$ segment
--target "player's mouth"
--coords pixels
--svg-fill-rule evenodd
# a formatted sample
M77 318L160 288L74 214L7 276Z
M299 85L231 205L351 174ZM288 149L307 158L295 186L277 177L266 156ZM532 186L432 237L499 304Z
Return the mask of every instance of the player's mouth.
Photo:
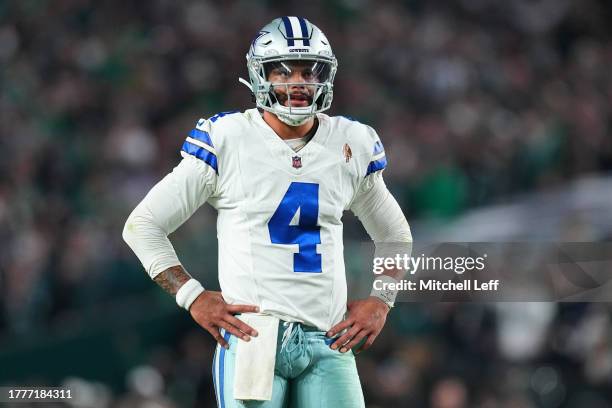
M276 96L280 104L285 106L292 107L303 107L310 106L313 102L312 97L307 93L297 92L293 92L288 95L284 93L276 93Z
M312 103L312 99L308 94L300 93L291 93L288 98L288 102L290 106L299 107L303 107L308 106Z

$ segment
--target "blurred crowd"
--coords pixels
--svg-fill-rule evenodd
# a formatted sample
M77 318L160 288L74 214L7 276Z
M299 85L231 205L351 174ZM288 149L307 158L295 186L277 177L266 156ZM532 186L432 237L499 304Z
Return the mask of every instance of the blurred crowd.
M556 407L579 408L608 408L612 399L610 383L612 368L610 306L602 304L556 304L536 303L502 303L491 305L445 303L436 305L399 305L390 316L386 327L373 348L356 356L367 408L409 407L452 408L539 408ZM74 407L165 408L191 407L216 408L211 372L213 345L207 333L193 328L184 332L171 347L158 345L144 359L125 374L125 391L118 394L103 382L73 377L65 379L61 385L72 389L77 398L69 405Z
M147 190L179 161L180 144L197 119L226 110L252 108L249 91L236 80L246 76L245 56L250 40L261 26L279 15L303 15L321 28L330 40L339 61L332 114L348 115L372 126L379 132L390 162L385 177L409 219L450 220L472 207L509 201L518 194L544 191L586 174L603 174L612 170L612 76L609 68L612 64L612 3L592 0L463 0L430 2L423 0L376 2L370 0L298 1L139 1L41 0L0 2L0 148L4 153L0 165L0 341L42 332L86 308L153 289L141 266L119 238L125 218ZM536 306L545 316L537 329L523 333L541 337L530 354L517 358L504 353L504 340L511 342L525 327L503 332L504 322L523 315L488 306L460 305L411 305L395 311L379 347L359 359L366 396L379 406L486 407L611 406L612 355L609 342L610 310L604 305ZM180 362L192 366L192 384L210 384L210 378L196 371L202 355L193 349L167 361L165 371L150 361L132 376L132 385L144 377L163 388ZM196 248L215 246L214 213L205 209L176 236L177 247L197 254ZM199 260L197 273L214 282L216 263ZM195 347L209 356L212 344L198 338ZM183 332L176 344L188 342L193 334Z

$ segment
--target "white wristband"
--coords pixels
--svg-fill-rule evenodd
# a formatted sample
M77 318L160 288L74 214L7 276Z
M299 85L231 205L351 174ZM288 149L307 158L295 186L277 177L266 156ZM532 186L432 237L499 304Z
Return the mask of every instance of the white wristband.
M376 297L384 302L391 308L394 306L394 302L396 298L398 291L393 289L389 289L389 285L393 287L399 282L396 279L388 275L383 274L375 277L375 282L379 281L383 287L380 289L375 289L374 284L371 292L370 296Z
M200 282L195 279L191 278L180 287L176 294L176 301L179 306L189 311L190 306L201 293L204 292L204 289Z

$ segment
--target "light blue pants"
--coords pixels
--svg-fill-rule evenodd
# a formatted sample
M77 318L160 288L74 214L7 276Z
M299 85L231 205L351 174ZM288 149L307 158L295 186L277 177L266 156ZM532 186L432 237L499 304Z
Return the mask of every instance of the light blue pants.
M342 353L329 347L333 340L325 337L325 332L297 323L280 322L278 334L276 360L273 385L273 395L271 401L241 401L233 398L233 384L237 338L229 333L221 333L230 345L228 350L217 345L213 362L213 377L218 408L315 408L361 408L365 406L354 357L352 351Z

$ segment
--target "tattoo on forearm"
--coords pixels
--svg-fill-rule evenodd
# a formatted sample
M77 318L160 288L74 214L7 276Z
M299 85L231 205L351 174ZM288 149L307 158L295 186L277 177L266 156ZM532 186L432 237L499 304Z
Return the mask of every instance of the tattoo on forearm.
M165 290L165 291L174 296L182 285L190 279L192 278L181 265L177 266L171 267L160 273L154 278L154 281Z

